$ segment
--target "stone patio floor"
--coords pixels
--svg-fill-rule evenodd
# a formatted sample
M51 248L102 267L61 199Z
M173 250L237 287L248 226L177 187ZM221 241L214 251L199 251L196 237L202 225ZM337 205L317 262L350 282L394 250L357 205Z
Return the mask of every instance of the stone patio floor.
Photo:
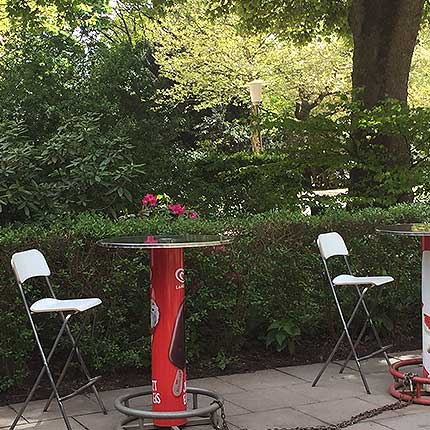
M286 367L241 374L190 380L189 386L205 388L216 391L224 396L228 422L231 429L265 430L273 427L286 428L301 426L314 426L334 424L364 411L395 401L387 392L387 388L392 381L383 359L375 358L363 363L372 393L371 395L366 394L356 371L349 369L342 375L338 374L339 367L331 364L315 389L310 383L320 368L320 364ZM114 399L120 395L140 390L142 387L102 392L102 397L109 412L106 416L100 413L92 395L80 395L64 403L74 430L114 430L123 415L114 410ZM430 429L430 406L411 405L402 410L386 412L374 418L347 428L353 430L401 430ZM56 405L51 406L51 410L46 413L42 413L43 401L35 401L29 405L17 429L63 430L65 427ZM0 429L7 429L14 417L19 404L0 408ZM149 406L149 398L131 401L132 406ZM417 356L417 352L393 354L400 358L409 358ZM207 430L210 426L191 427L196 430Z

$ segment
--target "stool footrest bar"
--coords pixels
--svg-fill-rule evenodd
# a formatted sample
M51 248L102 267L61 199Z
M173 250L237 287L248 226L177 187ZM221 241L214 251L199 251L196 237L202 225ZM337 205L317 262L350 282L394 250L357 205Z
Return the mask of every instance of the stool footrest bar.
M393 347L392 343L391 345L387 345L371 353L364 356L358 358L359 361L364 361L373 357L381 353L385 352L389 349Z
M81 393L95 384L99 380L101 379L101 376L97 376L97 377L92 378L89 382L80 387L71 393L65 396L61 397L60 401L65 401L70 399Z
M151 422L155 419L165 419L186 418L190 420L182 427L197 425L210 424L212 416L220 409L224 399L217 393L207 390L199 388L189 388L185 391L193 396L202 396L214 399L209 405L197 408L198 402L193 402L193 408L182 411L175 411L155 412L147 410L136 409L129 406L126 406L131 399L152 394L152 389L149 388L138 393L129 394L122 396L115 401L115 408L128 417L119 424L118 430L132 430L151 429L158 428Z

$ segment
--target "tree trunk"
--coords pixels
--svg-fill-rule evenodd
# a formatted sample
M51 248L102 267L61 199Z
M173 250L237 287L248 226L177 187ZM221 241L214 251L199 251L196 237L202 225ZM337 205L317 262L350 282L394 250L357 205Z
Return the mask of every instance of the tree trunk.
M352 0L350 15L350 24L353 35L354 47L352 82L355 100L362 102L364 108L368 109L387 99L395 99L406 104L410 68L423 10L424 0ZM389 172L400 177L411 165L410 143L400 135L380 135L369 142L361 136L361 132L353 134L352 155L359 166L351 170L350 194L354 196L367 197L388 203L392 203L410 200L412 196L410 186L402 187L399 179L399 186L393 186L396 181L386 184L379 174ZM379 172L374 169L377 165Z

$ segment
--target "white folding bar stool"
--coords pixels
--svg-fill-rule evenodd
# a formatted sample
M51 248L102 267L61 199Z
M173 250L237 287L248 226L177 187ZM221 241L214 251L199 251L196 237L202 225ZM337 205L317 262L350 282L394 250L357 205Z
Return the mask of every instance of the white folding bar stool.
M16 253L12 256L11 263L31 326L34 333L35 339L42 358L43 366L37 378L24 403L10 427L10 430L14 429L34 394L45 372L52 387L52 392L44 408L45 413L55 397L66 426L67 430L72 430L71 425L64 408L63 402L81 393L87 388L91 388L103 413L107 412L96 388L95 384L101 377L92 378L78 348L78 342L84 327L84 322L77 336L73 336L72 332L68 324L71 317L93 308L101 304L101 300L97 298L57 300L49 278L51 273L43 254L38 250L32 249L27 251ZM44 351L33 315L40 313L50 313L53 312L58 313L62 321L61 327L48 354ZM58 390L74 355L75 353L80 367L87 381L84 385L67 395L60 397ZM66 332L71 342L72 347L58 380L55 383L49 364L51 359L62 336ZM29 306L25 293L23 284L28 280L37 277L44 277L46 281L51 297L41 299Z
M367 394L371 393L365 376L362 370L361 362L382 352L388 365L390 366L389 357L386 351L393 345L382 346L381 340L371 316L371 314L365 300L365 294L371 289L391 282L395 279L389 276L370 276L358 277L353 275L348 260L348 250L342 237L337 232L330 232L318 236L317 242L327 277L333 294L343 327L342 333L325 363L311 385L315 386L326 369L333 359L341 343L346 335L351 350L345 362L341 366L340 373L342 373L353 356ZM358 300L348 321L345 319L337 292L335 287L353 287L356 291L358 295ZM376 351L365 356L359 357L356 350L365 333L369 324L379 347ZM343 257L348 273L339 275L332 279L327 262L328 259L335 256ZM356 314L361 306L364 310L366 317L364 324L358 335L357 339L354 343L350 334L350 326Z

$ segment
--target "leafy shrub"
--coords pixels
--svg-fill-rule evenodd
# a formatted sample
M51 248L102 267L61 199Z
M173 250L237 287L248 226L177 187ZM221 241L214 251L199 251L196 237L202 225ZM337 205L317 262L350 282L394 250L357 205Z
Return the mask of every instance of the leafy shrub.
M99 248L95 242L102 237L125 234L166 233L214 233L233 231L238 233L233 243L220 252L210 249L186 250L187 315L186 320L187 355L191 363L197 359L218 362L221 357L232 357L242 349L264 338L273 321L293 320L302 333L294 337L295 345L311 340L321 345L334 340L340 329L335 308L322 268L314 240L319 233L335 230L342 234L350 247L354 269L363 274L391 274L395 279L394 286L386 289L379 302L378 315L391 322L383 332L388 341L402 335L420 335L420 248L417 239L376 234L375 228L383 224L399 222L430 221L430 205L400 205L387 210L371 209L353 213L339 211L312 217L282 211L231 219L197 220L184 219L168 222L164 218L112 220L100 215L89 213L61 218L47 226L34 224L0 227L0 367L0 386L4 389L19 382L25 374L34 345L24 311L10 268L11 253L34 247L42 249L53 271L53 281L61 297L86 296L99 296L104 304L97 311L96 336L83 343L91 365L102 371L127 367L149 367L150 342L148 289L149 285L148 253L123 250L116 251ZM46 340L52 339L57 329L58 320L39 317L46 322L43 332ZM36 281L28 291L31 300L46 293ZM345 292L344 298L347 310L353 305L355 297Z
M178 195L188 204L194 204L199 213L216 215L221 214L230 214L261 213L273 209L296 209L300 207L298 196L303 186L301 173L295 170L290 158L281 153L266 152L262 154L255 154L247 152L240 152L233 154L194 151L180 155L176 159L176 167L172 172L174 176L171 181L166 187L170 195Z
M396 100L388 100L370 109L364 109L359 102L352 102L349 94L338 94L330 103L326 103L304 120L297 120L290 111L279 114L267 112L263 117L263 128L270 139L288 156L296 173L305 176L306 189L349 188L349 195L345 197L346 202L359 207L374 206L387 207L399 201L405 201L405 197L412 194L423 200L429 197L429 176L430 166L428 157L430 137L428 125L430 118L430 109L426 107L410 107ZM410 154L402 161L397 159L400 149L380 142L380 136L389 136L403 142L409 149ZM366 180L362 182L359 188L353 187L358 183L350 178L363 174Z
M267 331L266 346L274 345L278 352L283 351L287 346L290 353L294 355L295 347L295 338L301 334L300 329L295 323L295 322L289 319L284 320L276 320L269 326Z
M132 202L132 195L137 193L134 179L142 174L142 165L134 164L132 154L134 147L127 138L120 135L109 136L100 132L100 117L93 115L84 115L79 117L74 117L67 121L44 144L29 139L26 128L23 123L10 121L0 122L0 151L2 155L0 162L0 223L31 217L39 218L68 210L103 209L114 212L124 208L124 201Z

